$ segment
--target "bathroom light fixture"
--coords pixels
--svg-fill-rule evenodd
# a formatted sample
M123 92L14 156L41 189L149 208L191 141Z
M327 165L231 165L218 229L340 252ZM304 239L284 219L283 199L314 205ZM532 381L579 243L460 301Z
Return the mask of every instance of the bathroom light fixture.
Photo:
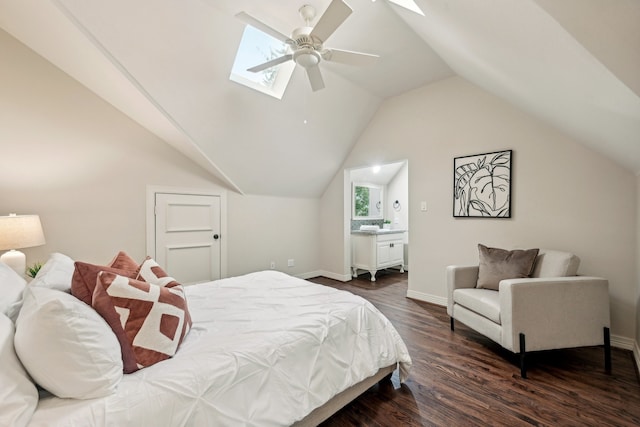
M0 261L5 263L17 272L20 276L24 276L26 268L26 257L24 253L15 249L29 248L46 244L39 216L37 215L17 215L13 213L7 216L0 216L0 250L9 250L0 257Z
M381 166L377 165L373 166L372 169L373 173L377 174L378 173L381 171Z

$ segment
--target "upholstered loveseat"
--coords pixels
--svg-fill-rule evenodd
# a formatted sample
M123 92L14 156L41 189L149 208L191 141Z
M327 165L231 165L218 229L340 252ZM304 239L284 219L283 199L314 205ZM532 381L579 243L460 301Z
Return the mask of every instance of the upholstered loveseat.
M534 264L528 277L500 280L494 288L478 287L480 270L490 268L482 258L482 249L493 249L480 246L480 266L448 266L446 272L448 295L447 311L451 319L451 330L454 330L454 318L511 351L520 354L521 377L526 378L526 352L588 346L605 345L605 370L610 371L611 366L609 329L610 323L608 282L605 278L576 276L580 261L578 257L570 253L552 250L540 250L538 254L533 254Z

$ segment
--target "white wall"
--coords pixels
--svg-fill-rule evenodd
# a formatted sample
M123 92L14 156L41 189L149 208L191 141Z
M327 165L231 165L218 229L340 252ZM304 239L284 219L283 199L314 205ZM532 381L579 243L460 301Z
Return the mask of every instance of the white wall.
M636 264L637 268L636 275L636 328L634 354L636 359L636 368L640 371L640 174L637 177L637 220L636 237L637 241L636 245Z
M385 204L385 219L391 220L392 228L399 229L408 229L409 225L408 214L408 163L405 163L389 183L386 187ZM399 210L395 210L393 205L395 201L399 201Z
M395 229L402 229L409 230L403 235L404 269L409 270L409 261L408 257L409 251L409 238L410 234L409 225L409 206L408 201L409 197L408 176L408 162L405 162L403 166L388 184L387 189L385 217L392 221L391 227ZM399 208L397 211L393 206L395 201L399 201Z
M230 232L229 253L235 255L229 259L229 275L233 276L261 269L269 269L271 260L276 263L276 269L290 274L306 276L310 273L318 271L319 265L320 209L319 199L305 199L259 196L243 196L230 192L229 202L228 223ZM287 267L288 259L294 259L295 267Z
M456 76L387 100L381 107L345 162L345 168L389 162L402 157L409 160L409 219L411 235L409 295L445 304L445 266L452 264L477 264L477 243L507 248L553 248L575 252L583 260L579 272L585 275L600 275L609 279L612 313L612 333L629 341L635 336L637 286L636 271L636 179L633 174L550 127ZM512 219L453 219L452 214L452 166L454 157L505 149L514 149ZM341 194L342 176L339 172L323 196L323 228L339 230L344 200ZM339 263L341 246L336 235L322 234L322 269L341 273L345 267ZM419 211L420 201L427 201L427 212Z
M46 261L50 252L62 252L76 259L100 263L108 262L118 250L124 250L138 260L145 257L145 198L147 185L169 186L195 189L219 188L220 183L198 166L4 32L0 30L0 153L0 216L11 212L40 214L47 242L43 247L26 249L27 262ZM317 237L318 223L318 201L247 196L231 193L228 202L228 273L237 274L268 268L269 261L275 258L284 271L299 274L318 269ZM296 268L286 269L280 260L286 257L296 259Z

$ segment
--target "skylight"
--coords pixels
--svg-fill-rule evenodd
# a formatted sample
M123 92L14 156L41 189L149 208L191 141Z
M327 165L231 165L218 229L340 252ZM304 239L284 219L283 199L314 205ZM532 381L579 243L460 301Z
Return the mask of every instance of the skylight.
M247 71L247 69L286 54L288 49L287 45L276 39L247 24L244 31L231 72L230 80L279 99L281 99L292 75L295 65L294 61L289 61L271 68L255 73Z
M423 16L425 16L423 12L415 2L416 1L410 0L388 0L391 2Z

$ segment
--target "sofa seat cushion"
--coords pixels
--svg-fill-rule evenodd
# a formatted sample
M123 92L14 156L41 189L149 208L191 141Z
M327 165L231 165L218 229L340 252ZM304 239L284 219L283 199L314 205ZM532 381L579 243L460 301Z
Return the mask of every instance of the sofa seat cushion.
M500 312L499 292L494 290L473 288L467 288L463 289L456 289L453 293L453 299L454 303L462 306L478 314L483 316L496 323L501 325Z

